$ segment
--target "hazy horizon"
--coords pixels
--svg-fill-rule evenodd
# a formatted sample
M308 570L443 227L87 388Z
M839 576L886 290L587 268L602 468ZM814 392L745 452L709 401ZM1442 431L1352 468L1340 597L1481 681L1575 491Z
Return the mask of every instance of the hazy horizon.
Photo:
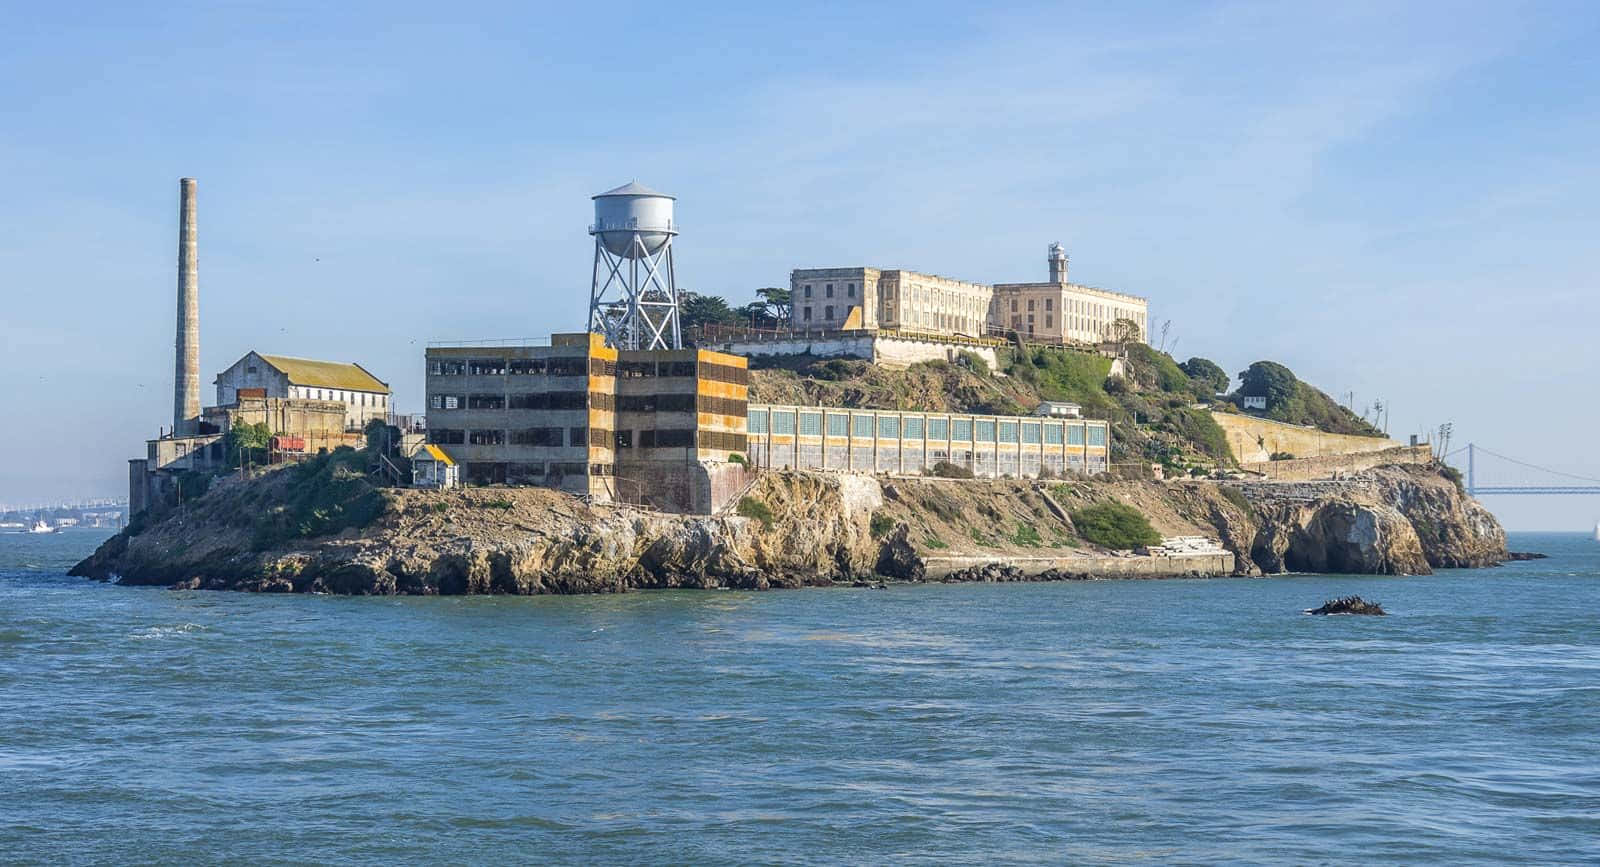
M0 330L21 457L0 469L0 503L126 494L127 461L171 419L178 177L198 178L202 396L214 403L213 376L249 350L359 362L393 385L399 411L422 411L422 350L427 341L540 336L584 327L590 264L590 195L633 179L679 197L678 276L683 287L743 301L802 266L896 266L990 283L1042 279L1048 242L1066 244L1074 280L1149 297L1153 324L1171 319L1176 357L1207 356L1231 372L1270 358L1337 398L1354 391L1356 410L1383 399L1396 437L1454 422L1455 439L1580 476L1600 477L1589 439L1600 412L1575 398L1600 355L1594 338L1600 77L1600 9L1584 3L1419 4L1289 8L1269 3L1151 4L1135 10L1046 5L990 10L950 3L878 8L615 5L603 27L588 8L491 4L465 12L410 4L288 5L270 7L96 4L91 9L17 8L0 40L0 163L11 168L0 213L0 267L9 308ZM1485 497L1509 529L1588 530L1600 514L1600 497Z

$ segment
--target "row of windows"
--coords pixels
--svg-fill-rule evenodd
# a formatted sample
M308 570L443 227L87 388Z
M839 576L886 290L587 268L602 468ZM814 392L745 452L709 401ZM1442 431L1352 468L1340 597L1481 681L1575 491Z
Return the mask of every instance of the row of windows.
M747 435L720 431L700 430L698 434L698 447L704 449L743 452L747 451L748 445L748 439Z
M617 362L617 376L623 378L660 377L694 377L697 373L697 366L694 360L682 361L629 360Z
M470 375L474 376L527 375L572 376L593 375L602 376L616 374L616 366L614 362L604 359L581 357L458 359L435 359L429 362L428 371L429 375Z
M619 395L616 401L616 409L621 412L694 412L738 416L747 414L748 404L746 400L707 395L687 394L645 394L641 395Z
M845 289L846 293L845 297L852 298L856 298L856 283L847 283ZM835 284L831 283L826 283L824 289L824 297L829 298L833 298L835 293ZM810 283L803 286L803 297L809 299L813 297L813 287Z
M1084 445L1086 437L1089 445L1104 445L1106 428L1101 425L1064 425L1060 423L1030 422L1001 419L956 419L888 416L884 415L826 413L827 436L866 439L921 439L1034 444L1062 444L1064 431L1067 444ZM758 410L748 414L748 431L753 434L793 435L797 432L803 436L820 436L824 425L824 412L771 412Z
M290 397L299 397L305 399L338 401L361 407L382 407L387 399L384 395L364 392L296 386L291 389Z
M509 442L514 445L558 447L563 446L588 446L607 447L612 445L612 433L601 428L573 427L569 428L543 427L522 429L473 429L467 430L439 428L433 428L428 431L428 442L444 445L503 445Z
M436 410L474 409L479 410L559 410L564 411L592 409L632 412L700 412L742 416L747 412L747 402L743 400L696 394L655 394L614 396L606 392L559 391L516 394L429 395L429 407Z
M583 410L589 408L588 392L582 391L559 391L516 394L472 394L468 395L430 394L429 407L436 410L475 409L492 410L510 409L555 410ZM596 393L594 402L597 409L610 409L611 395L603 393Z
M695 430L691 429L644 429L637 432L637 437L633 431L618 431L615 435L615 447L619 449L629 449L635 447L635 441L638 448L685 448L693 446Z
M742 366L725 365L708 362L702 362L699 366L699 375L701 379L738 385L747 385L749 381L749 372L747 368Z

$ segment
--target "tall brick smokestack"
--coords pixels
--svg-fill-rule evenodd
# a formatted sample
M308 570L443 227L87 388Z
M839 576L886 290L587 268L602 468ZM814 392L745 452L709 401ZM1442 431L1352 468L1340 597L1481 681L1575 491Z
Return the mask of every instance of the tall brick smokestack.
M196 205L196 180L183 177L180 181L180 233L178 249L178 284L175 350L175 381L174 432L180 434L196 433L201 409L200 402L198 284Z

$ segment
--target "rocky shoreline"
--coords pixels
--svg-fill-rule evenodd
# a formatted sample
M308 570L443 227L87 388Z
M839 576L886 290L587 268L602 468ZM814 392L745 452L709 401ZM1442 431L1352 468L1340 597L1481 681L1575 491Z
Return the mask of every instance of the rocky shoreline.
M1141 578L1318 571L1372 574L1425 574L1435 568L1483 566L1507 560L1504 533L1492 516L1434 468L1394 465L1334 481L1297 483L972 481L789 472L764 473L746 495L765 507L763 517L667 515L623 506L588 505L561 493L537 488L476 488L449 492L383 489L365 495L382 497L371 521L327 534L264 540L262 516L295 493L290 472L220 484L184 509L145 520L114 537L72 570L72 574L127 584L197 589L354 594L567 594L674 588L762 589L904 581L1076 580L1116 574L1108 567L1138 565ZM1181 557L1165 560L1100 549L1079 538L1069 516L1074 509L1110 500L1133 505L1166 537L1206 536L1228 551L1232 570L1189 568ZM976 564L930 576L929 562L956 558Z

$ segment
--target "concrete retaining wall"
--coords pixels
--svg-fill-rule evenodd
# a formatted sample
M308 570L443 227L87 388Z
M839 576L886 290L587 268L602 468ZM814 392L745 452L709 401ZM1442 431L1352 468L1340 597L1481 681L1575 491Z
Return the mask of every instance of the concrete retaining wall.
M1433 459L1431 446L1402 446L1381 451L1305 458L1244 464L1242 468L1249 472L1260 473L1273 481L1306 481L1331 478L1336 473L1361 471L1388 464L1427 464Z
M904 368L916 363L937 360L953 361L961 351L974 352L993 368L999 363L993 346L903 336L887 337L871 334L825 334L813 336L795 335L769 340L742 340L719 343L712 347L719 351L746 356L772 356L809 355L820 358L857 358L866 359L890 368Z
M1383 437L1368 437L1327 433L1314 429L1236 413L1211 412L1212 417L1223 430L1236 459L1241 465L1268 462L1272 453L1289 453L1297 459L1314 457L1382 451L1407 446L1403 442Z

